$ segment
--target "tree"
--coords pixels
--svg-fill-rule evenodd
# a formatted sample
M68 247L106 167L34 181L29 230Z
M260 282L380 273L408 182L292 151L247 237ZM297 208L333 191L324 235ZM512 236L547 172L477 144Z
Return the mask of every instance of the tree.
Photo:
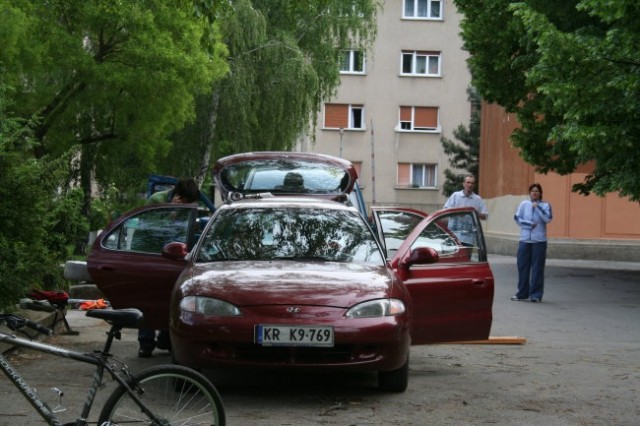
M202 97L198 117L194 124L177 135L170 158L186 158L185 148L192 149L189 171L208 170L208 156L193 156L193 152L205 153L207 144L213 158L236 152L259 150L289 150L306 130L313 126L322 102L334 93L340 81L339 72L340 49L369 47L375 36L377 11L380 6L377 0L332 0L299 2L287 0L237 0L231 2L231 10L219 18L220 30L229 49L229 63L230 71L222 81L216 84L214 94ZM205 158L205 164L195 164L200 158Z
M35 157L59 156L72 149L82 153L78 171L88 199L91 180L124 187L136 184L142 188L146 176L168 152L171 143L168 137L195 117L194 100L198 94L210 92L214 82L227 72L226 51L210 21L193 10L201 11L209 2L180 1L169 5L163 0L120 1L100 0L89 2L78 0L28 1L0 0L0 64L5 82L15 89L12 111L19 118L32 119Z
M448 197L454 192L461 189L464 179L464 175L471 174L478 177L479 167L480 131L480 123L481 99L477 92L472 86L467 89L468 96L471 106L471 116L470 123L468 128L461 124L454 130L453 135L461 144L455 142L445 137L441 137L441 143L444 151L449 157L449 163L455 170L445 169L445 182L443 186L443 195Z
M640 153L640 34L637 23L640 19L640 7L635 0L577 0L562 2L546 0L532 0L517 2L502 0L487 2L472 0L454 0L464 17L461 24L464 46L471 54L469 61L473 84L487 101L498 103L517 116L521 126L512 136L513 145L521 149L522 158L542 173L553 171L563 175L574 172L580 165L592 169L582 183L574 185L573 190L586 194L593 192L600 195L615 191L635 201L640 200L639 170Z

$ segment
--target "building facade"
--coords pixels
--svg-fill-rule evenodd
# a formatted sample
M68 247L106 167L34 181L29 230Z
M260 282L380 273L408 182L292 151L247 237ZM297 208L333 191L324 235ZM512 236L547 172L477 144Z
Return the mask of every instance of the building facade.
M466 62L468 55L462 48L462 40L459 35L460 16L451 0L386 0L378 16L378 34L372 50L364 52L357 50L344 51L340 87L336 96L325 103L321 110L314 143L310 137L301 142L300 150L330 154L350 160L357 166L365 200L368 204L387 205L401 205L427 211L433 211L442 207L446 199L442 194L445 169L449 168L448 158L443 152L441 137L453 139L453 130L460 125L468 126L470 118L470 103L467 97L467 90L471 79Z

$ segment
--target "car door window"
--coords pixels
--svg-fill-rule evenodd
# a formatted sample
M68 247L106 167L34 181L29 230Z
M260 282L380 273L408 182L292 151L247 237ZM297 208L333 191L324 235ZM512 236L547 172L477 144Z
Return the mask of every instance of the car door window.
M395 210L380 210L376 212L384 237L387 258L393 257L397 250L417 224L421 222L424 217L407 212Z
M430 247L436 250L440 257L441 261L454 262L476 262L480 261L483 243L481 231L477 217L473 212L460 212L442 216L428 225L424 229L411 245L412 250L419 247Z
M111 232L103 241L103 247L113 250L122 251L161 254L164 246L171 242L179 242L188 243L189 226L192 215L192 209L179 208L165 208L145 211L126 220Z

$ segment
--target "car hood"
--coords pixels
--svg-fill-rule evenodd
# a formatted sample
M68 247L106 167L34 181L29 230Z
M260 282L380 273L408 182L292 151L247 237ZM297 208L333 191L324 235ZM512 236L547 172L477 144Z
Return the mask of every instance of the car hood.
M296 304L341 307L349 307L367 300L390 297L393 284L393 278L387 267L346 263L324 262L266 261L236 262L219 262L195 265L191 270L186 272L181 285L183 295L197 295L217 298L228 301L239 307L246 306Z

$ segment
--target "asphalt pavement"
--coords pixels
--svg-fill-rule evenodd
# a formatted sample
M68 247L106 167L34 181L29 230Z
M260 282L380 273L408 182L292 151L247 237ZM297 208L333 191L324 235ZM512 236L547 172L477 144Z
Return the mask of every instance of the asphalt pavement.
M492 336L520 336L526 338L526 344L498 345L494 344L472 345L448 344L412 347L409 390L400 394L385 394L375 390L375 380L369 375L305 375L270 372L206 371L223 396L229 425L460 425L639 425L640 412L640 263L557 260L548 259L544 300L541 304L509 301L515 290L517 275L514 257L493 255L490 259L496 282ZM18 352L11 355L30 382L55 405L57 397L48 390L53 386L65 389L66 416L78 410L91 370L64 360L46 358L38 354ZM83 311L71 310L66 317L78 336L57 333L50 341L61 346L86 350L95 349L104 338L107 325L85 317ZM0 425L22 426L38 424L30 408L5 377L0 377ZM157 351L150 360L136 357L136 330L126 330L121 341L114 344L114 354L122 358L134 371L151 364L171 362L170 353Z

